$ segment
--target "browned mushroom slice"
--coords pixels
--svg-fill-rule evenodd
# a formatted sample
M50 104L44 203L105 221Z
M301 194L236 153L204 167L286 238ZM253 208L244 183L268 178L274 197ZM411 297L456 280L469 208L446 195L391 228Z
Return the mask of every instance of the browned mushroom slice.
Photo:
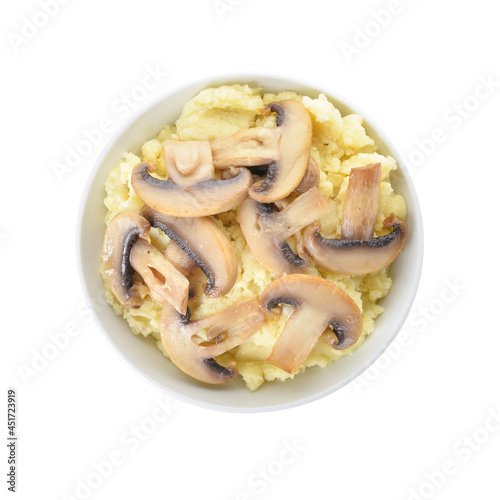
M149 242L149 236L150 224L146 219L133 212L120 212L113 218L106 229L102 256L104 274L111 289L117 300L124 306L136 308L140 307L143 301L144 285L134 278L134 270L130 263L130 252L139 237Z
M405 222L393 214L384 220L384 228L393 228L393 231L383 236L368 240L327 239L320 235L321 224L315 223L307 228L304 234L303 242L308 253L317 264L325 269L339 274L356 275L375 272L391 264L403 249L407 234L407 226Z
M239 345L246 340L265 324L266 317L259 307L257 297L234 304L218 314L200 320L189 322L189 315L183 316L167 303L163 307L160 326L161 340L169 357L176 366L192 377L203 382L213 384L221 384L233 380L238 374L236 367L232 365L226 367L219 365L214 358ZM205 330L208 341L204 341L196 335Z
M307 260L294 253L286 241L290 237L315 220L327 214L329 210L328 204L319 191L316 187L301 195L279 212L273 212L273 204L260 204L251 198L247 198L240 208L238 218L242 231L249 246L257 260L268 270L279 275L286 273L290 274L304 271L308 264Z
M141 275L149 289L149 293L154 300L160 303L167 301L172 304L179 313L185 314L187 310L187 305L189 293L189 282L187 278L177 270L155 246L139 238L134 245L130 254L130 262L133 269Z
M281 308L276 307L280 304L288 304L297 308L288 319L280 336L274 345L270 356L265 359L276 366L290 373L295 373L302 365L325 330L331 325L336 338L333 348L339 350L345 349L353 345L359 337L362 329L362 318L360 310L353 300L342 290L327 280L322 278L302 275L292 275L279 278L268 285L261 296L261 306L264 311L277 315L281 314Z
M257 183L250 189L249 196L262 203L271 203L286 197L295 190L302 180L307 170L312 140L312 121L309 113L302 104L294 100L283 101L270 103L266 108L277 113L277 127L258 127L244 130L230 136L211 141L212 152L215 168L222 169L232 166L248 166L269 165L265 180Z
M186 217L181 218L169 216L158 212L145 205L140 212L153 226L159 228L185 252L207 276L206 294L211 297L221 297L230 291L236 280L238 268L236 256L229 240L225 233L219 227L211 217L190 218Z
M164 154L167 172L170 179L176 184L182 187L186 188L201 182L210 180L214 178L214 168L211 148L209 141L179 141L170 139L165 141L164 146Z
M369 240L373 238L377 216L380 193L381 169L381 164L377 163L363 167L352 169L350 175L343 208L341 233L342 239L353 240Z
M152 177L149 173L154 171L156 167L143 162L134 167L131 179L132 185L136 193L147 205L164 214L180 217L197 217L215 214L230 210L238 206L248 195L248 190L252 182L252 176L247 169L234 169L235 175L228 179L210 180L197 183L189 187L183 188L175 184L170 180L163 180Z

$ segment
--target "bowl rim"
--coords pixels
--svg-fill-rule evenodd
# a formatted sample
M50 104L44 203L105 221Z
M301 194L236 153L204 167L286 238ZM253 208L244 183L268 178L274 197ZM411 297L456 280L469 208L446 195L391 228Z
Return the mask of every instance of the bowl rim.
M206 409L234 413L261 413L289 409L304 405L323 398L345 387L376 362L394 340L405 322L414 302L422 274L424 247L424 235L421 208L411 175L401 154L376 121L347 98L325 85L306 79L288 74L269 72L261 73L254 72L244 73L227 72L215 74L183 82L169 87L145 104L132 111L128 117L117 127L103 145L87 177L80 199L76 223L76 252L78 272L81 286L84 292L84 299L88 305L95 323L112 349L131 370L163 393L180 401ZM124 132L145 114L149 112L170 96L189 88L206 88L239 82L242 86L251 80L274 79L289 82L296 86L301 86L326 94L328 98L332 97L362 117L377 133L381 140L390 150L391 154L396 160L405 180L412 199L414 224L412 231L416 235L417 259L414 263L413 281L407 292L406 299L400 312L398 321L393 324L392 331L379 346L377 350L359 367L338 383L333 384L325 390L292 402L264 406L246 407L227 406L199 400L173 390L150 377L131 362L112 340L92 304L83 268L82 236L85 210L93 182L107 155Z

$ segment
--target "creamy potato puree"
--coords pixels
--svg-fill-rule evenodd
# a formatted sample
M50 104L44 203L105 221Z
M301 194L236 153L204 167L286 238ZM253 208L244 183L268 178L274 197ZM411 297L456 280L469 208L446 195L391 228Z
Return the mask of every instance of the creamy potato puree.
M106 224L120 211L138 212L143 204L132 188L130 180L132 168L142 161L154 163L160 176L166 176L162 142L170 138L180 140L212 140L254 126L275 126L275 116L261 116L258 111L270 102L291 99L299 100L311 112L313 124L313 140L311 154L321 168L320 191L331 207L331 212L320 220L324 237L340 238L343 203L351 169L380 162L382 167L382 181L376 228L376 237L386 233L382 226L382 221L392 213L403 219L407 218L404 198L393 192L389 174L398 167L394 158L378 154L374 140L367 135L360 115L354 114L343 117L322 93L315 99L286 91L278 94L264 93L258 88L251 88L247 84L205 89L186 104L175 125L166 125L158 136L144 143L140 157L127 152L110 173L105 184L107 196L104 201L107 208ZM376 303L389 292L392 283L387 268L375 273L358 276L341 276L319 269L311 261L306 274L325 278L341 288L355 301L362 311L363 323L362 335L353 347L342 351L333 349L321 338L297 374L290 374L265 361L294 307L284 306L281 318L268 316L268 322L247 341L216 359L223 365L233 359L249 390L255 390L266 381L285 380L298 375L308 367L318 365L323 367L342 357L353 353L373 330L375 319L384 309ZM230 238L238 259L238 278L233 288L226 296L213 299L204 295L200 284L206 279L198 268L189 280L197 279L199 301L191 306L193 320L214 314L239 301L260 294L275 277L257 262L247 245L236 219L237 209L213 217ZM139 309L128 309L116 301L105 280L107 299L118 315L125 317L135 335L153 336L159 349L166 355L161 342L159 329L161 306L148 295ZM169 238L154 227L151 231L152 240L161 250L166 246Z

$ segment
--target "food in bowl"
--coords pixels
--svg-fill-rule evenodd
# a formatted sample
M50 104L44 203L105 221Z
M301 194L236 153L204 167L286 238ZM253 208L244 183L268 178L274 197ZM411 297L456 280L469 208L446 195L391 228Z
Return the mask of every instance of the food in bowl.
M389 173L398 167L394 158L378 154L375 142L365 133L360 115L342 115L321 93L314 99L291 92L271 94L243 84L205 89L187 103L174 126L167 124L160 134L143 145L139 156L127 152L106 180L107 227L103 255L103 272L108 299L117 313L126 319L135 335L153 336L160 350L187 374L206 383L226 383L240 374L250 390L255 390L266 381L286 380L315 365L323 366L353 352L374 329L374 319L384 310L377 302L389 292L392 283L387 268L404 246L406 235L406 205L402 196L393 192Z

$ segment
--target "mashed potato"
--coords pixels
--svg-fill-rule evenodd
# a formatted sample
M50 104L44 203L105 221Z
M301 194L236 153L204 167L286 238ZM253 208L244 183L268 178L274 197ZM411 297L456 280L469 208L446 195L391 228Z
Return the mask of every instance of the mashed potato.
M205 89L186 104L175 125L166 125L157 137L142 145L141 156L125 153L122 160L110 172L105 185L107 195L104 201L108 209L106 224L120 211L139 211L144 204L133 191L130 180L133 167L143 160L156 164L158 175L166 175L162 143L169 138L180 140L211 140L254 126L275 126L275 116L261 116L258 111L270 102L291 99L299 100L311 112L313 123L313 142L311 154L321 168L319 189L330 205L332 211L321 220L322 234L327 237L340 237L343 203L351 169L380 162L382 167L382 182L375 235L385 234L381 222L392 213L403 219L407 218L404 198L393 192L389 173L398 167L393 157L379 155L374 140L366 134L361 116L355 114L342 117L339 111L321 93L315 100L289 91L276 94L262 93L261 89L240 85ZM234 360L249 390L255 390L265 382L293 378L309 367L317 365L323 367L355 350L374 329L374 320L384 309L376 303L390 291L391 283L387 268L372 274L356 276L337 275L317 268L311 263L306 274L325 278L341 288L355 301L362 311L363 323L362 335L353 347L342 351L334 350L321 338L297 374L290 374L265 361L293 308L286 306L280 318L268 317L268 322L246 342L217 359L222 365ZM213 217L230 239L238 259L238 276L235 286L226 296L214 299L204 295L201 288L204 275L197 269L194 276L197 282L199 301L193 309L193 319L212 315L241 300L260 294L275 277L257 262L246 243L236 219L237 209ZM135 335L152 336L156 339L158 348L166 355L161 342L159 332L161 305L147 295L140 309L129 309L118 303L106 284L108 300L118 315L124 316ZM152 229L151 236L154 243L162 250L166 245L169 238L156 229Z

